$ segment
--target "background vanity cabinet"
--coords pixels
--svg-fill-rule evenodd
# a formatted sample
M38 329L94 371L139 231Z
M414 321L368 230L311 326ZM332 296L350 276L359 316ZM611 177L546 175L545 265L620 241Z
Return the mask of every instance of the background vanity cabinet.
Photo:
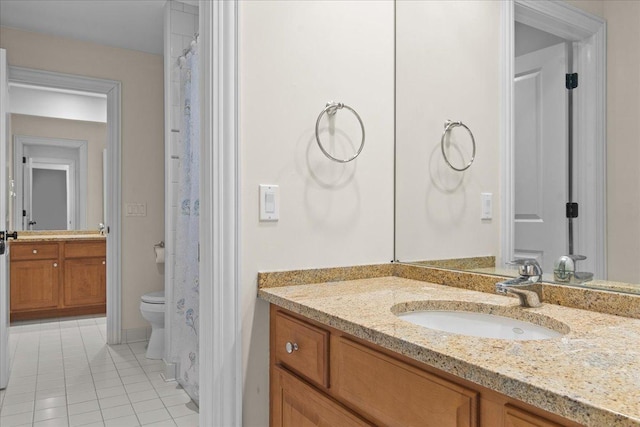
M484 427L578 427L578 424L413 360L272 305L270 323L271 427L311 426Z
M59 261L59 245L55 243L16 244L11 242L11 258L10 281L12 285L10 289L10 312L25 310L50 309L58 307L59 297L60 268Z
M104 242L66 242L65 247L64 280L64 305L68 307L83 306L99 304L106 304L106 248Z
M90 240L28 241L11 241L10 252L10 315L11 321L53 317L106 313L106 244L105 239Z

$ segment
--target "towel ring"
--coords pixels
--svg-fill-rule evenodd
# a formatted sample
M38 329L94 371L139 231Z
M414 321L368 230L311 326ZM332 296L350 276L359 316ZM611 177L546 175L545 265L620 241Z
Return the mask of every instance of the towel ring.
M442 154L446 162L450 167L456 171L464 171L470 167L473 163L475 158L476 152L476 143L473 134L469 128L465 124L460 121L454 121L448 120L444 124L445 128L441 138L441 148ZM454 128L460 126L464 127L470 135L472 143L472 155L470 161L464 167L460 168L453 166L449 160L446 155L445 148L445 138L448 132Z
M327 103L325 108L322 110L317 119L315 127L315 135L318 146L325 156L334 161L341 163L347 163L353 160L359 156L365 145L365 129L361 118L354 109L342 103L332 101ZM334 157L326 151L321 142L319 134L319 124L324 114L327 114L331 116L336 114L336 111L343 108L347 109L353 113L359 122L362 133L362 141L355 155L347 159L339 159Z

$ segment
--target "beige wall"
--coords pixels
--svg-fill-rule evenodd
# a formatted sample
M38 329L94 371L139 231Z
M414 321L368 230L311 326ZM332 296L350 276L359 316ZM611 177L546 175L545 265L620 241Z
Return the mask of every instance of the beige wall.
M103 221L103 158L102 151L106 146L107 129L105 123L60 119L17 114L11 114L11 125L12 135L83 140L88 141L87 166L87 218L86 223L88 229L97 229L99 223Z
M163 64L162 56L150 54L2 27L0 31L0 47L6 48L9 65L115 80L122 83L122 203L147 203L147 217L122 217L122 326L124 330L149 326L139 313L139 300L143 293L163 289L163 275L154 261L153 245L164 238L164 179Z
M400 262L473 256L500 255L499 138L500 63L500 2L438 1L396 1L396 156L397 169L396 204L396 257ZM461 121L472 130L477 148L475 161L466 172L453 171L446 163L441 153L440 142L446 119ZM472 143L464 128L455 128L450 135L458 149L448 151L451 163L460 168L467 164L472 155ZM493 193L493 220L481 220L481 192Z
M607 22L607 264L609 280L640 283L640 193L640 170L637 165L640 160L640 2L621 0L587 1L569 1L573 5L597 16L604 18Z
M244 1L240 3L240 64L241 228L241 294L243 334L244 398L244 423L247 427L268 425L268 304L256 299L256 273L260 271L389 262L392 257L393 233L393 42L394 38L393 1L306 1L302 2ZM345 165L332 162L322 155L314 140L314 126L319 113L330 100L341 101L353 107L362 117L367 135L365 148L357 160ZM280 221L273 223L261 223L258 219L258 187L260 183L280 185ZM347 110L337 112L338 129L346 131L355 146L359 144L360 134ZM323 133L328 145L332 146L330 137Z
M640 1L603 1L603 15L607 22L607 71L608 75L607 94L607 199L608 203L607 216L607 237L608 271L610 279L640 284L640 212L640 169L638 165L640 161Z

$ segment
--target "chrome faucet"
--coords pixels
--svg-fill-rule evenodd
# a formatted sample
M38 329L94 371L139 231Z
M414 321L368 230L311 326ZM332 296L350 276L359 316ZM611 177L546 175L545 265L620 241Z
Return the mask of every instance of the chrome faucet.
M521 307L537 307L541 306L541 294L540 285L536 284L540 281L542 274L542 269L536 260L530 259L513 260L510 264L514 264L519 266L519 272L520 276L515 278L496 283L496 292L504 294L511 294L519 297Z

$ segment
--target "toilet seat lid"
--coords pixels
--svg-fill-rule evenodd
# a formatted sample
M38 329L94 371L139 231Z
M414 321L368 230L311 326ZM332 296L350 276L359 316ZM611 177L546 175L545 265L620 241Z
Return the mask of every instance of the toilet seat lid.
M165 298L164 291L160 291L156 292L153 292L145 294L141 297L142 302L153 304L164 304L165 302Z

